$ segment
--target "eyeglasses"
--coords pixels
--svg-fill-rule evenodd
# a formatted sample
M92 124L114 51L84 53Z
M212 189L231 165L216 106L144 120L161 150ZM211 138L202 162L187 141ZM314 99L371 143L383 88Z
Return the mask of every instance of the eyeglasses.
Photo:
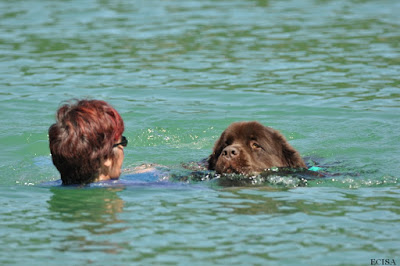
M114 148L120 145L124 147L126 147L128 143L128 141L125 136L122 136L121 138L121 142L113 145L113 149Z

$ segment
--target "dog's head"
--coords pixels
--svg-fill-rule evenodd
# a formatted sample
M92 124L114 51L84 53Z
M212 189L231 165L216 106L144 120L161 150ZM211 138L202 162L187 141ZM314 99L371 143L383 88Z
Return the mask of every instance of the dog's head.
M219 173L257 174L269 168L274 167L307 168L299 154L287 141L282 134L272 128L266 127L257 122L237 122L230 125L222 134L216 142L212 153L208 159L208 170L215 170Z

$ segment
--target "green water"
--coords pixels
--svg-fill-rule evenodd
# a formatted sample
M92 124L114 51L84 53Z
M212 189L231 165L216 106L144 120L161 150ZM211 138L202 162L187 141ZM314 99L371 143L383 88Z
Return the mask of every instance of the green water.
M0 264L5 265L209 265L371 265L371 259L390 259L400 265L400 118L400 2L385 0L315 0L293 1L274 0L164 1L12 1L0 0ZM48 149L47 130L61 101L84 97L107 100L120 112L125 122L129 145L125 150L124 177L132 167L145 163L157 163L179 172L181 163L200 160L208 156L218 135L233 121L256 120L281 131L302 155L316 159L336 176L309 182L308 187L290 188L286 186L234 188L222 188L210 184L130 187L123 189L75 189L40 187L40 183L59 179L58 173L52 165Z

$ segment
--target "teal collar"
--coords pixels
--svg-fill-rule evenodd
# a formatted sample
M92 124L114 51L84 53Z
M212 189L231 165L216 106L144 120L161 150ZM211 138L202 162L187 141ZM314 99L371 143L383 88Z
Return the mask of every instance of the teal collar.
M316 172L324 170L323 169L323 168L315 166L310 167L308 170L311 171L315 171Z

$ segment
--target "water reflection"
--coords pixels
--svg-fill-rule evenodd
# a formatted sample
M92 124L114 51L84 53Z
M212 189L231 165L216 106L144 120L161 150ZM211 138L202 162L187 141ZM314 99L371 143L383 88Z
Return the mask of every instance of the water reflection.
M105 235L118 234L128 229L123 220L119 218L119 214L123 212L124 202L118 195L117 192L123 190L120 188L94 188L86 189L73 188L55 187L50 189L53 194L48 201L50 214L50 219L61 222L53 226L62 227L60 231L63 245L59 248L63 251L81 251L86 252L95 250L110 253L116 253L121 247L121 243L113 242L104 237Z
M338 209L336 200L343 200L344 195L337 193L325 193L331 195L331 201L322 202L317 200L318 194L310 188L306 188L303 190L299 188L277 188L264 186L252 189L234 188L225 189L225 191L230 192L219 196L223 201L221 202L224 208L230 209L236 214L252 215L269 214L283 216L299 213L303 213L308 215L313 214L319 215L322 213L327 216L336 215L343 211ZM241 204L237 204L239 200Z
M286 203L280 200L277 200L272 197L266 197L265 193L267 194L273 192L287 190L289 189L280 189L264 186L266 187L259 187L255 189L245 189L238 187L224 189L227 193L222 194L218 197L223 200L219 203L225 208L233 211L233 213L238 214L252 215L261 214L286 214L296 212L293 208ZM243 191L251 192L249 193L243 193ZM240 199L240 204L238 204L238 199ZM281 209L284 205L285 209ZM252 191L257 193L251 193Z

